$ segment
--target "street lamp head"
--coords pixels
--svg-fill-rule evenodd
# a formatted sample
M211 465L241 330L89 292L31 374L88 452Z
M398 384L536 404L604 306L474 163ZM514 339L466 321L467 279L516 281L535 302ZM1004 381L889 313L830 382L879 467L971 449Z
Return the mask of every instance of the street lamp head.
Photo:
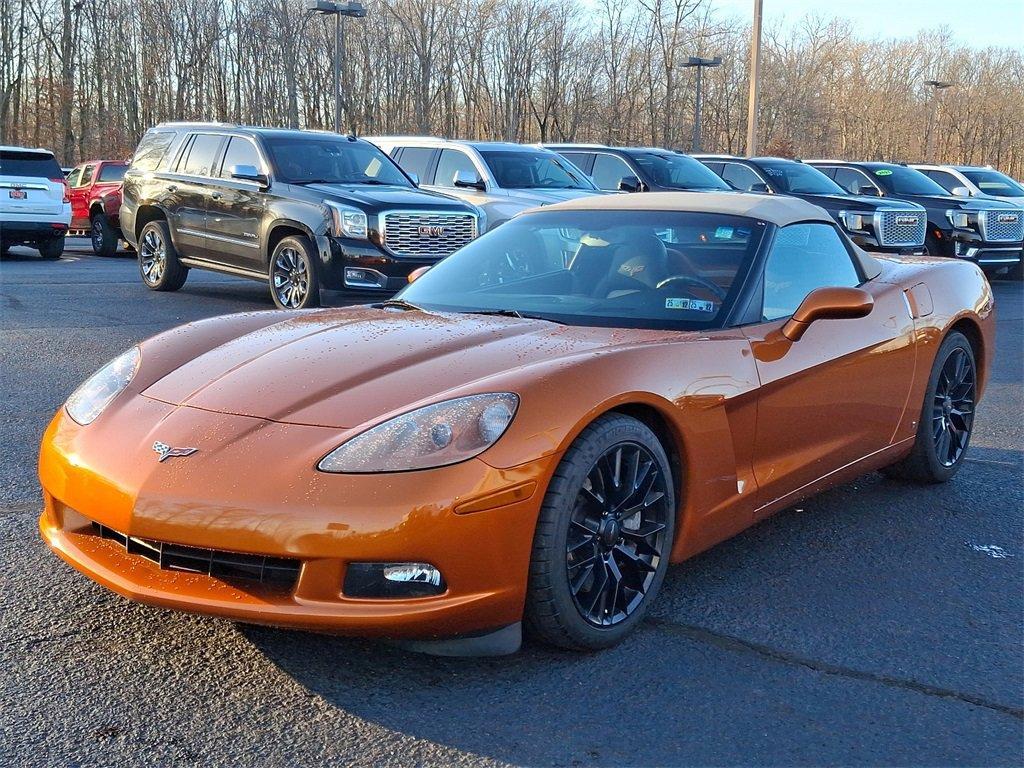
M925 84L934 88L938 90L942 90L953 86L955 83L947 81L933 80L925 80Z
M684 67L716 67L721 65L722 61L721 57L706 58L690 56L682 65Z
M306 10L310 12L326 15L337 15L358 18L364 18L367 14L366 7L358 0L348 0L344 1L336 0L306 0L305 5Z

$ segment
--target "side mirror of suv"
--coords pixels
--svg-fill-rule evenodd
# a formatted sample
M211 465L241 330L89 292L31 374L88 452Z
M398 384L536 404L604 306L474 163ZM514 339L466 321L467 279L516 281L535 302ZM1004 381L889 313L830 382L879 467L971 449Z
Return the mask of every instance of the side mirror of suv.
M767 184L763 182L756 182L751 185L749 191L756 193L769 193L770 190Z
M229 169L229 174L232 179L255 182L264 188L269 187L269 177L265 174L261 173L256 166L240 164L238 165L232 165Z
M485 187L484 183L476 172L472 171L462 170L456 172L453 181L454 186L460 188L469 188L484 191Z
M642 186L640 180L634 176L627 176L620 179L617 186L619 191L628 192L638 192L642 190Z
M955 186L949 191L953 196L960 197L971 197L971 192L969 188L965 186Z
M875 197L880 196L878 191L876 187L870 184L858 186L858 194L862 196L870 196Z

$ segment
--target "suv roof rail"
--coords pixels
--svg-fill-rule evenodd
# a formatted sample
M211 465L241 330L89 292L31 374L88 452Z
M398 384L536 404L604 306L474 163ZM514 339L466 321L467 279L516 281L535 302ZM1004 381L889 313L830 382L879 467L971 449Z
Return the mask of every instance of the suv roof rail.
M537 145L545 148L560 147L600 148L616 148L609 145L598 143L570 142L549 142L545 143L539 143Z
M741 159L751 159L746 157L725 153L682 153L685 154L689 154L690 157L697 158L718 158Z
M849 161L841 159L833 158L809 158L802 161L808 163L848 163L854 161Z

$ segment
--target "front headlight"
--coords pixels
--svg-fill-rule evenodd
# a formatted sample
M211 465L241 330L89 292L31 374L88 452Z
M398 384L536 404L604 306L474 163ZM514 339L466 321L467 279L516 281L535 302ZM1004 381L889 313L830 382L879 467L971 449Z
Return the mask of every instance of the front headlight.
M65 407L70 417L76 422L84 426L94 421L110 402L128 386L138 369L141 357L139 347L133 347L106 364L78 387L68 399Z
M367 473L415 470L445 466L463 461L478 455L495 443L507 429L518 407L519 397L515 394L506 392L467 396L430 405L396 417L352 438L324 457L317 466L321 471L336 473Z
M331 216L331 231L334 236L358 239L368 239L368 223L366 213L353 207L347 206L331 201L324 201Z
M954 210L947 210L946 213L947 218L954 228L965 229L971 228L972 224L972 218L969 212Z
M843 224L848 230L856 232L862 232L869 229L868 220L869 222L869 216L862 213L847 211L839 211L839 217Z

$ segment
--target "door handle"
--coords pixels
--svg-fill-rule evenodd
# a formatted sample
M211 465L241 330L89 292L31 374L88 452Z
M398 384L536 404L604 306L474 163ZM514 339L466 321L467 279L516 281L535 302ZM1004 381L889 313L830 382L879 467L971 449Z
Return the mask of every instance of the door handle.
M167 191L172 193L177 191L177 186L173 184L167 186Z
M221 199L222 196L220 192L213 192L211 195L212 199L217 200Z

